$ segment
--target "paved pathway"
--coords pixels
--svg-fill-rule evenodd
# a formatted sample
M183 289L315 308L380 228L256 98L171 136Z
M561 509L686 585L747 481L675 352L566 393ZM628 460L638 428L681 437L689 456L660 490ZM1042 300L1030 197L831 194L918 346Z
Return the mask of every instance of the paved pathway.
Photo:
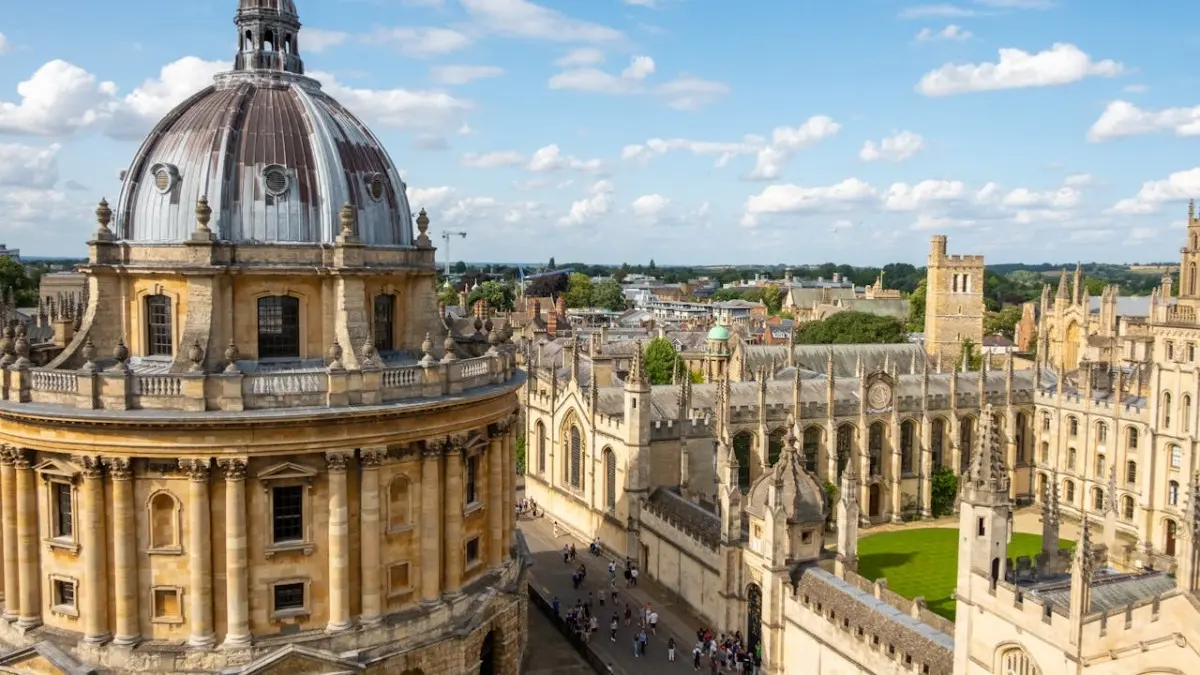
M565 638L543 613L531 604L529 614L529 646L528 656L522 675L595 675L595 671Z
M622 574L622 562L618 563L618 606L621 619L616 642L609 640L609 622L613 612L607 567L610 558L594 556L587 551L587 544L562 533L554 538L552 521L547 518L518 521L533 558L532 582L548 598L558 597L564 612L591 591L596 599L592 609L599 619L600 630L591 636L591 644L617 674L658 673L692 673L691 650L701 620L690 617L684 607L664 601L665 596L644 578L639 579L639 588L626 588ZM637 608L647 603L659 613L658 635L650 635L646 657L634 658L632 643L637 627ZM577 591L573 589L571 575L581 562L586 565L587 575L584 585ZM562 563L562 545L576 544L577 558L573 565ZM668 637L674 637L677 645L675 664L668 663L666 645ZM633 623L628 627L624 626L623 615L626 602L633 611ZM598 603L601 596L606 597L605 607L600 607ZM531 613L539 610L531 607Z

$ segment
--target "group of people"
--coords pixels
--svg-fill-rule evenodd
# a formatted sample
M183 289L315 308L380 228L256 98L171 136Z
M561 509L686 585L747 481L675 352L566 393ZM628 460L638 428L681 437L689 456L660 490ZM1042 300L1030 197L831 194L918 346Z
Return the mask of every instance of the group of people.
M692 651L694 671L700 671L703 665L707 665L713 675L730 672L755 674L761 665L761 655L757 644L752 652L747 648L739 630L731 635L722 634L717 637L710 629L702 628L697 631L697 641Z
M515 505L516 515L518 519L526 515L535 518L543 513L539 510L536 501L532 498L523 498Z

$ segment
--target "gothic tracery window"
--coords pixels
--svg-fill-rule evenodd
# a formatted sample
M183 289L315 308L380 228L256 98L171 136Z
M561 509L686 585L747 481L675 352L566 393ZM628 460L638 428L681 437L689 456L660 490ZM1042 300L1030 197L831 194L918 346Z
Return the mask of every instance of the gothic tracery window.
M612 448L606 448L604 452L605 480L605 506L608 510L612 510L616 508L617 466L616 458Z
M1026 652L1019 648L1010 648L1001 655L1001 668L1000 673L1003 675L1041 675L1041 671L1031 659Z
M579 427L572 425L570 428L569 439L568 483L573 488L580 489L582 486L582 439Z

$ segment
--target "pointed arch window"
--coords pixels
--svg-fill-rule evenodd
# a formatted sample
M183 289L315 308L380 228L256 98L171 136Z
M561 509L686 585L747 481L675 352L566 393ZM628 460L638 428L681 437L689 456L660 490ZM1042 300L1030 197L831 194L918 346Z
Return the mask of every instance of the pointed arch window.
M605 507L610 511L615 510L617 497L617 464L615 454L612 448L605 448L604 453L605 481Z
M1122 516L1124 520L1132 520L1134 516L1134 507L1135 507L1133 498L1129 496L1124 496L1121 501L1122 505Z
M882 475L882 464L884 437L885 431L883 422L875 422L869 429L869 476L873 477Z
M1098 511L1103 511L1104 507L1104 491L1100 488L1095 488L1093 491L1093 510Z
M739 489L744 492L749 489L751 478L751 447L753 444L753 436L748 432L741 432L733 437L733 445L734 455L738 464L738 475Z
M567 467L567 477L570 487L577 489L582 488L582 439L579 427L574 425L570 427L568 442L569 461Z
M1195 263L1190 263L1188 271L1188 295L1195 295L1196 291L1197 281L1196 283L1197 269Z
M902 474L911 474L913 471L913 453L915 430L916 424L911 420L906 420L901 425L901 436L900 440L901 460L901 470Z
M1179 498L1179 483L1173 480L1168 482L1167 499L1168 505L1177 507Z
M1042 675L1041 671L1025 652L1019 648L1011 648L1001 654L999 675Z
M1169 447L1170 459L1170 468L1174 469L1178 469L1182 467L1182 451L1179 445L1172 445Z
M1184 432L1191 431L1192 403L1190 395L1184 394L1182 398L1182 427Z
M769 466L774 466L781 454L785 441L786 431L783 429L777 429L769 435L768 462Z
M960 422L960 436L959 440L960 462L960 466L958 470L962 473L966 472L969 466L972 448L974 441L974 419L970 417L964 417Z
M806 471L816 474L818 469L817 465L822 432L820 428L815 426L811 426L804 430L803 445L803 451Z
M546 427L540 420L536 426L537 469L539 474L544 474L546 467Z
M1164 392L1162 396L1162 424L1164 429L1170 429L1171 423L1171 410L1172 398L1170 392Z
M1064 489L1064 501L1069 504L1074 504L1075 490L1074 482L1070 480L1066 480L1063 485Z
M932 469L936 470L943 467L943 460L945 436L945 421L939 418L933 420L931 427L931 451Z
M150 295L145 298L146 334L146 355L151 356L173 356L174 341L172 308L172 301L170 297L162 294Z
M1129 427L1127 431L1127 449L1132 450L1137 450L1139 437L1138 431L1135 427Z
M1068 419L1068 432L1071 437L1076 437L1078 434L1079 425L1078 424L1078 418L1071 416Z
M1136 482L1137 474L1137 461L1129 460L1126 464L1126 473L1125 478L1127 484L1133 484Z
M1096 437L1097 443L1105 443L1107 439L1107 424L1102 421L1097 423L1096 428Z
M1029 430L1027 429L1028 423L1028 417L1025 413L1021 412L1017 414L1015 430L1016 461L1023 464L1027 462L1028 440Z

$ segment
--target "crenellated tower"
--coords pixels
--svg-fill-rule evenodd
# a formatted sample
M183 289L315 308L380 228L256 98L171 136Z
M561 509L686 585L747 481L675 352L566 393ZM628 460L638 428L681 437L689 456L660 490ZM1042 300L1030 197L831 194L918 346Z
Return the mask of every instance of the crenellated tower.
M624 425L626 436L625 440L628 451L625 470L626 483L624 491L628 496L627 556L638 560L640 536L640 504L648 495L651 476L650 456L651 416L651 387L644 369L642 345L639 340L634 351L629 372L624 384Z
M1188 207L1187 230L1185 245L1181 250L1180 282L1178 292L1178 296L1181 303L1196 307L1200 304L1200 281L1197 277L1200 272L1200 218L1196 217L1195 201L1191 200Z
M925 331L925 348L930 357L944 355L953 362L958 360L964 340L969 340L977 346L982 343L985 308L983 296L985 263L983 256L947 254L947 236L934 235L927 263Z

